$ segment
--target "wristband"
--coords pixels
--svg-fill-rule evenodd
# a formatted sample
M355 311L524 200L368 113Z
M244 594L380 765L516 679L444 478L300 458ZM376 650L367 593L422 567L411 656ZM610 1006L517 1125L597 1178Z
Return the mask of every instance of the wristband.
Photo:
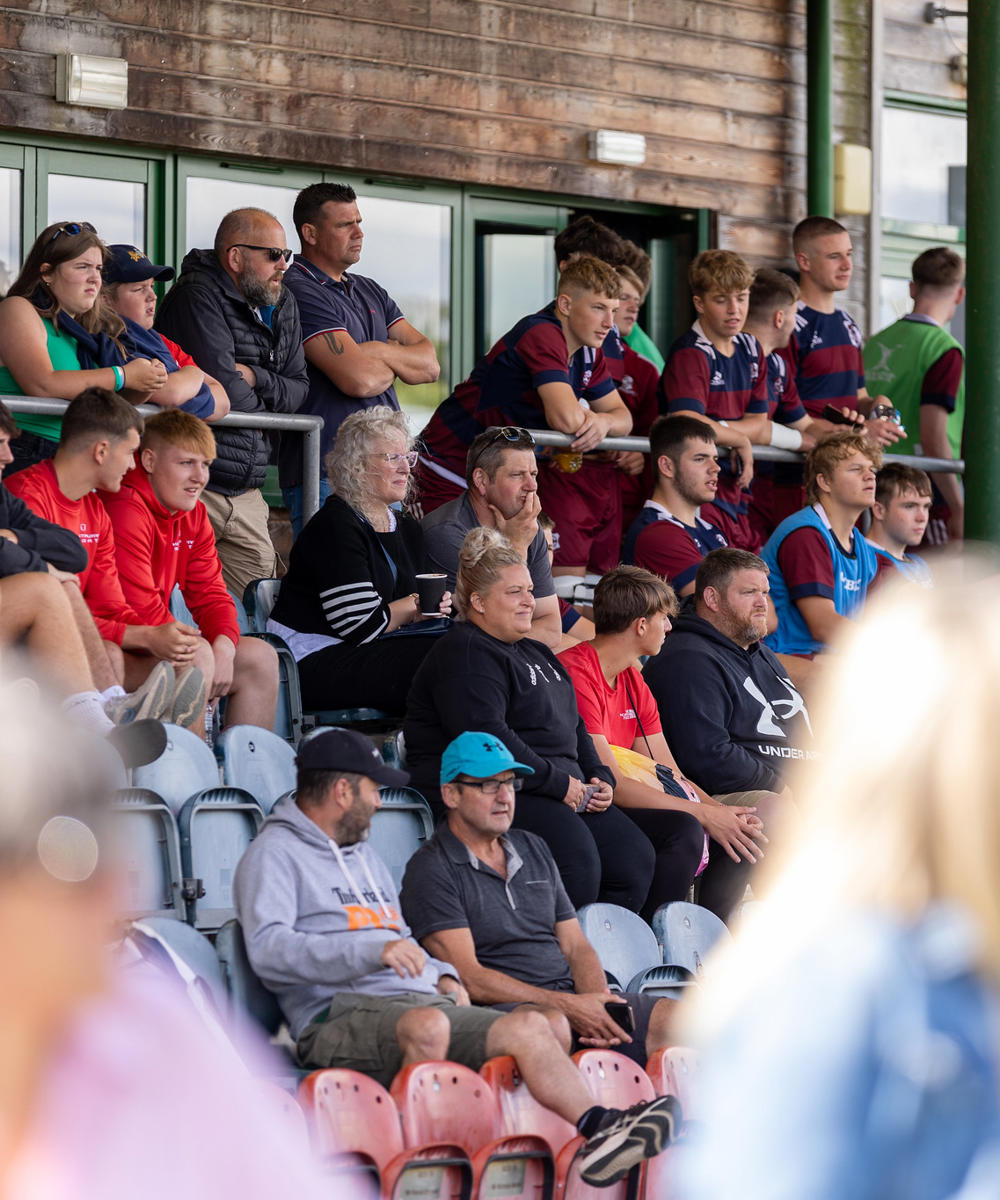
M800 431L772 421L769 441L772 446L789 450L799 450L802 445L802 435Z
M125 377L124 370L118 366L113 366L112 368L115 379L115 384L114 391L119 392L125 387Z

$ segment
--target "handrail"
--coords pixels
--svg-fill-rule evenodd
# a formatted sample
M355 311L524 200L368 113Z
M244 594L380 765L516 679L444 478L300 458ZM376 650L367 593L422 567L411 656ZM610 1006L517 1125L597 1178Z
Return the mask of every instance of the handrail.
M302 434L303 500L303 518L306 522L319 509L320 451L320 432L325 421L319 415L305 414L261 412L257 413L231 412L218 421L212 422L212 426L294 432ZM0 395L0 399L12 412L60 416L65 412L69 402L62 399ZM136 407L145 417L165 410L155 405L145 404Z
M912 455L895 455L889 453L882 455L885 463L896 463L921 469L929 473L944 473L963 474L965 469L965 459L943 459ZM596 446L594 450L638 451L648 455L650 449L648 437L623 436L606 438ZM754 460L795 463L802 464L804 453L771 446L752 445ZM567 448L572 445L573 435L550 430L528 429L537 445Z

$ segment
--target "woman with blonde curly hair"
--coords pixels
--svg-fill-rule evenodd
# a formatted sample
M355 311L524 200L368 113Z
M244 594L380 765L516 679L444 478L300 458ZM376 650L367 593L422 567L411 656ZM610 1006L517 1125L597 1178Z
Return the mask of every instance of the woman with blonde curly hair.
M325 462L332 494L304 529L292 547L289 569L267 628L287 641L298 662L304 705L309 710L368 706L400 714L412 675L433 643L432 637L404 637L399 634L423 632L415 576L425 569L423 537L418 523L394 506L406 500L414 458L405 415L383 405L354 412L343 422ZM450 609L450 593L445 593L440 610L445 615Z

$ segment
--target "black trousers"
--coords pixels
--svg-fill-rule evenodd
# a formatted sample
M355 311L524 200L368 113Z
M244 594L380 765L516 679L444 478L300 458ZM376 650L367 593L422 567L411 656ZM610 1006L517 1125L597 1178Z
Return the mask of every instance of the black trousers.
M671 902L686 899L702 857L704 845L704 829L695 817L685 812L666 810L629 808L623 811L647 836L655 851L655 862L652 882L641 914L648 922L658 907Z
M318 650L298 662L304 709L309 710L373 707L398 716L404 712L406 698L414 673L437 640L429 635L381 639L362 646L352 646L343 643Z

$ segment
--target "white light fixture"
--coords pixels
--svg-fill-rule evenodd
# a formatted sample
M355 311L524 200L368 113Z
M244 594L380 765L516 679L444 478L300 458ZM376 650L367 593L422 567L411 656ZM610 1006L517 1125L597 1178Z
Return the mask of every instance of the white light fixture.
M646 138L642 135L624 131L601 129L589 133L589 156L593 161L625 165L641 165L646 159Z
M123 109L127 107L128 82L127 77L128 63L123 59L66 53L57 55L56 88L56 100L63 103L112 109Z

